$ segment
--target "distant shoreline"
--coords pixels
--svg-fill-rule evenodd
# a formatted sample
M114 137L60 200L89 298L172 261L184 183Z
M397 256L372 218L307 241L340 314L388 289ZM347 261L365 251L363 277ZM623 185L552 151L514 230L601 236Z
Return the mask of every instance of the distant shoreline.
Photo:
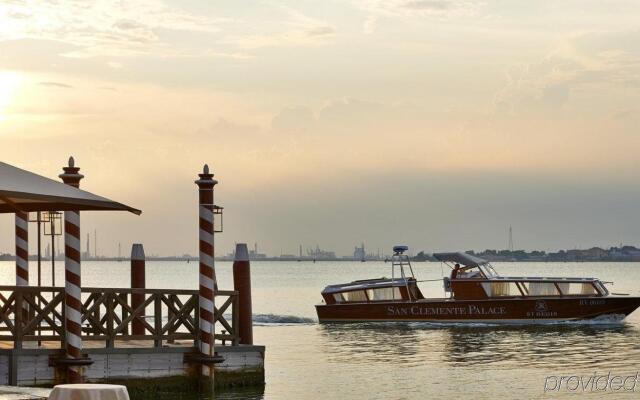
M559 260L555 259L551 260L541 259L529 259L525 260L492 260L489 262L500 263L525 263L529 262L548 263L580 263L601 262L624 263L639 263L640 259L600 259L578 260ZM324 262L360 262L364 264L368 263L389 262L389 261L373 259L369 260L343 259L316 259L318 260L306 259L272 258L261 258L249 260L253 262L285 262L296 263L303 262L307 263ZM198 258L162 257L148 257L145 261L155 261L192 262L198 262ZM101 257L99 258L82 259L82 261L115 262L130 262L130 258L123 258ZM216 261L233 262L233 259L223 257L221 258L215 258ZM15 257L0 257L0 261L15 261ZM436 260L412 260L413 262L439 262ZM64 263L64 258L61 257L54 260L58 263ZM42 262L50 263L51 259L43 257ZM29 262L38 261L35 257L30 257Z

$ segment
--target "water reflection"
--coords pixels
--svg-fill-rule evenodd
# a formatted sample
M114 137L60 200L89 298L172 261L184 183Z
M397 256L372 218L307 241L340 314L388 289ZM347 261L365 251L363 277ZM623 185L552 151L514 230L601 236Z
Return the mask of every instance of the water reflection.
M377 362L406 364L415 360L412 356L416 356L420 353L421 343L419 335L420 331L412 328L405 324L389 323L356 323L352 324L323 324L318 327L323 338L321 343L323 351L327 356L329 362L367 363Z
M448 330L448 336L443 348L442 359L447 362L456 365L496 364L493 366L509 368L515 365L540 366L544 367L563 368L596 366L600 367L607 366L612 368L619 365L625 365L625 357L630 356L634 358L640 356L640 345L633 339L637 334L637 329L626 325L590 326L573 325L569 326L538 326L473 329L456 328Z
M382 324L361 323L357 324L324 324L319 327L322 337L322 348L328 362L371 363L380 362L407 365L422 365L432 362L471 367L484 364L491 364L492 368L509 369L518 366L560 368L592 367L613 369L628 366L628 359L640 359L640 344L636 339L640 331L637 326L624 324L612 325L541 325L519 326L443 326L419 324Z

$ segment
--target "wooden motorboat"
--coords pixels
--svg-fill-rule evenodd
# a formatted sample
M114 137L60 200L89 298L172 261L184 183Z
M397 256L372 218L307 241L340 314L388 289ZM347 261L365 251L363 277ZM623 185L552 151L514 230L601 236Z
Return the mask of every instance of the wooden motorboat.
M392 260L392 278L369 279L328 286L322 291L323 303L316 305L319 322L396 321L415 321L457 323L532 323L598 319L609 321L620 321L640 306L640 297L609 293L604 282L596 278L530 277L504 277L499 275L487 260L465 253L437 253L433 256L451 268L451 275L443 278L445 298L425 298L419 288L408 256L404 253L409 249L405 246L395 246Z

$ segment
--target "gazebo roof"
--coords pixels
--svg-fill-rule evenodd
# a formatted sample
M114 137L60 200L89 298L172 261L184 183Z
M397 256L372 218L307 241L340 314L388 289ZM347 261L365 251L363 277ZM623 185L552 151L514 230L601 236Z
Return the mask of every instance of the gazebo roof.
M140 210L128 206L91 193L7 164L0 161L0 213L13 213L17 211L27 212L31 211L100 210L113 210L128 211L137 215L142 214Z

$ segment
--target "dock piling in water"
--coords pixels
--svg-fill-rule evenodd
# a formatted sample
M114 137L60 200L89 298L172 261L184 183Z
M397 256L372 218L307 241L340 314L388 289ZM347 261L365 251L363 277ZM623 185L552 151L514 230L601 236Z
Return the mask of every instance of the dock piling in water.
M233 266L233 270L234 290L238 292L239 302L237 313L238 323L238 331L240 338L240 344L253 344L252 325L252 309L251 288L250 265L248 250L246 243L237 243L236 248Z
M131 288L145 288L145 256L144 249L142 244L133 244L131 252ZM132 322L132 335L145 335L145 327L140 317L136 317ZM134 311L143 304L145 299L144 293L131 293L131 306Z

